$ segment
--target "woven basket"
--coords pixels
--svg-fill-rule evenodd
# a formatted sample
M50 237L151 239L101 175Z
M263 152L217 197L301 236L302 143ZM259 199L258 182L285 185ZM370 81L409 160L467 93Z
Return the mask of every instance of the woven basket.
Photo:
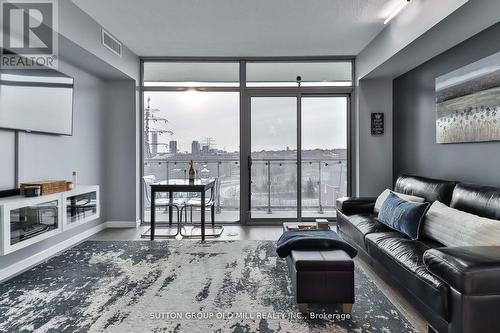
M58 180L56 181L47 181L29 182L23 183L20 185L20 189L21 195L24 195L24 187L27 186L40 186L41 191L39 195L44 195L62 192L66 191L67 189L66 181L64 180Z

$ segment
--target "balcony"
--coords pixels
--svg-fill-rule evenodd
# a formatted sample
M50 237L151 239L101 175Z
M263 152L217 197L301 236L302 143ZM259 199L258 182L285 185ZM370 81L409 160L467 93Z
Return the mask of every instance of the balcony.
M279 218L296 218L297 204L297 173L296 168L297 162L293 159L253 159L252 168L251 193L252 218L274 219ZM330 218L335 216L335 203L337 198L346 195L347 183L347 159L302 159L302 218ZM216 222L233 222L239 220L240 192L240 161L236 158L227 159L221 158L199 158L193 162L197 173L203 172L213 178L218 177L221 181L220 195L216 199ZM189 166L189 161L185 159L174 159L150 159L144 161L144 175L154 175L158 181L172 179L186 179ZM150 217L149 202L144 202L144 221L148 222ZM158 210L157 215L158 221L168 221L168 212ZM200 217L199 211L193 211L193 220L197 221Z

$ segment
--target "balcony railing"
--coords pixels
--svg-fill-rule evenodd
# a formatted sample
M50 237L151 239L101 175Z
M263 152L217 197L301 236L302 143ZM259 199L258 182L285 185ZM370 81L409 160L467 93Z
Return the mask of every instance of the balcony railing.
M271 214L295 210L297 206L297 163L295 159L253 159L252 164L251 201L252 211L259 211ZM307 213L334 215L336 198L346 195L347 181L347 159L336 158L329 159L302 159L302 211ZM240 186L240 159L207 158L199 157L194 162L194 166L198 175L204 173L221 181L221 188L216 205L216 211L220 213L225 210L239 210ZM158 181L173 179L186 179L190 161L171 159L149 159L144 161L144 175L155 175Z

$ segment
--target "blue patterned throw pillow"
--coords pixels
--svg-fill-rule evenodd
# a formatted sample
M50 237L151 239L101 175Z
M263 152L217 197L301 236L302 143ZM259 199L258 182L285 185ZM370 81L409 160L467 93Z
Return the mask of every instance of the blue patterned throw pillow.
M378 220L384 224L408 236L414 240L418 238L420 226L429 207L429 203L416 203L407 201L390 192L390 194L381 207L378 216Z

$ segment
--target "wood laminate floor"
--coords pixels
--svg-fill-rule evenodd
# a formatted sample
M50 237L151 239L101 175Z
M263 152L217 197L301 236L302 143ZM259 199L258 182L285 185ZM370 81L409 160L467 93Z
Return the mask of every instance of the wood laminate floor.
M403 298L400 293L393 288L382 279L365 263L361 260L356 258L355 263L363 268L366 273L388 298L406 317L419 332L427 332L427 326L425 321L421 315ZM233 225L224 225L224 230L221 236L214 240L277 240L282 233L282 227L278 225L274 226L244 226L235 224ZM149 227L143 226L137 228L124 228L106 229L90 237L89 240L135 240L146 239L140 236L148 231ZM190 241L190 239L185 239L185 241Z

